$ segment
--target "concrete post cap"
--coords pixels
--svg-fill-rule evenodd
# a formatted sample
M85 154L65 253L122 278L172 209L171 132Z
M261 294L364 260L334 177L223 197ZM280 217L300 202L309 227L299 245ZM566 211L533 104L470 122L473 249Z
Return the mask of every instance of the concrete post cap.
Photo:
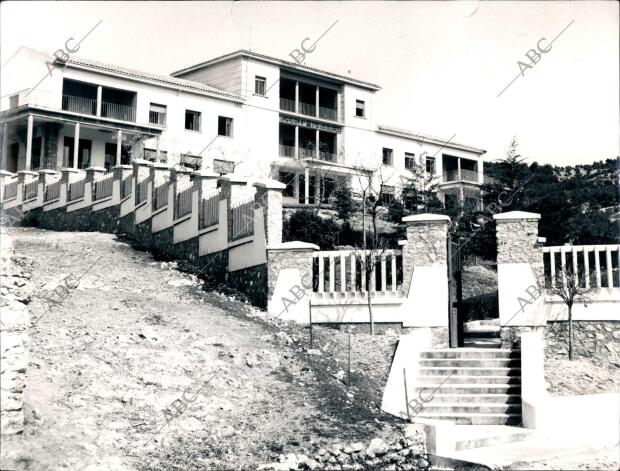
M133 166L131 165L120 165L112 167L113 170L121 169L122 170L132 170L133 168Z
M220 181L230 182L232 184L245 184L249 183L247 178L237 174L228 174L220 177Z
M259 188L272 189L279 190L283 190L287 187L286 186L285 184L279 181L272 179L263 179L253 183L253 186Z
M7 177L12 177L17 175L5 170L0 170L0 176Z
M291 251L298 250L320 250L320 247L314 244L305 242L297 241L291 241L269 245L267 246L267 250L293 250Z
M57 171L49 169L43 169L39 171L39 175L45 174L50 175L54 175L58 173Z
M103 167L96 167L92 166L94 167L89 167L85 169L88 172L106 172L106 169Z
M73 168L65 168L67 167L61 169L62 174L63 173L79 173L80 171L79 169Z
M422 213L424 214L412 215L403 217L402 221L406 223L430 223L445 222L449 223L451 219L447 215L428 213Z
M136 165L141 166L139 165L146 166L150 166L154 164L153 162L147 160L141 159L136 159L132 161L133 166L134 165Z
M167 164L162 162L156 162L154 163L153 164L153 168L159 170L169 170L170 168L171 167Z
M510 212L494 214L493 219L499 221L504 221L527 220L537 220L541 218L541 215L538 213L534 213L519 211L512 211Z
M398 241L398 245L401 246L407 245L408 241L408 240L404 239L406 240L400 240Z
M192 178L214 179L220 177L220 174L214 172L210 170L198 170L196 171L195 171L191 174Z
M37 175L37 172L25 170L21 170L16 173L19 175Z

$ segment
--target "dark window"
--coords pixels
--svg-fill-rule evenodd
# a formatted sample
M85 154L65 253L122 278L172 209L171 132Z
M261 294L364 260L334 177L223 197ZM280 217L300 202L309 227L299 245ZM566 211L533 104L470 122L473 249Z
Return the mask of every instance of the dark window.
M80 139L78 149L78 168L83 169L90 166L91 154L91 148L92 144L91 140L84 139ZM73 168L74 147L75 145L73 137L65 136L63 146L63 167Z
M380 198L383 204L387 205L391 204L394 200L395 196L395 189L393 186L383 185L382 184L381 189Z
M455 194L445 194L445 198L444 203L446 209L455 209L459 207L459 199L457 195Z
M329 203L329 199L335 189L335 181L330 178L321 178L321 191L322 203Z
M18 170L19 144L17 141L9 146L9 159L8 166L7 170L15 174Z
M164 126L166 125L166 121L167 107L163 105L152 103L151 102L149 112L149 123L156 124Z
M435 174L436 166L436 162L435 158L431 157L427 157L426 160L426 172L430 174Z
M185 167L195 170L200 170L202 165L202 156L196 156L189 154L180 154L180 164Z
M200 131L200 121L201 113L196 111L186 110L185 115L185 130Z
M220 116L218 119L218 135L232 137L232 130L233 120L234 119Z
M156 149L152 149L144 148L144 154L143 158L149 161L156 162L157 160L156 155L157 157L157 153ZM162 151L160 148L159 162L166 162L167 160L167 151Z
M414 154L409 153L405 153L405 169L412 170L415 168L415 158Z
M255 76L255 92L253 92L257 95L264 96L266 92L266 78L258 76Z
M38 170L41 166L41 156L43 140L41 136L37 137L32 139L31 159L31 170Z
M383 165L393 165L393 150L388 148L383 148L383 157L382 159Z
M365 117L365 102L361 100L356 100L356 107L355 116L358 117Z
M106 171L110 171L112 167L116 165L116 153L117 145L114 143L105 143L105 157L104 164Z
M279 181L287 186L283 191L283 196L288 197L295 197L295 174L290 172L279 172Z

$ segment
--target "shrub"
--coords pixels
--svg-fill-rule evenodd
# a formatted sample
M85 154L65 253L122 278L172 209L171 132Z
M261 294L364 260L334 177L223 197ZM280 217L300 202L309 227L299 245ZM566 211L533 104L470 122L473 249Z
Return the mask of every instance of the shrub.
M294 212L287 221L285 221L283 229L285 241L300 241L312 243L319 245L322 250L333 250L337 242L340 229L336 223L332 220L327 220L323 219L310 210L306 209L302 209Z
M350 188L346 186L342 186L337 188L333 193L333 208L337 211L338 217L345 221L349 220L352 212L356 210L356 205L352 197L352 193Z

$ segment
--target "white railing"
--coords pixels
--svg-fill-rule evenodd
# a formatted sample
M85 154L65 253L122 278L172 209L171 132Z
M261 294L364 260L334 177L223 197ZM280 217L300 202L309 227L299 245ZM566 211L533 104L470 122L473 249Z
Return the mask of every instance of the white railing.
M230 214L231 223L229 227L229 241L234 241L254 234L254 221L255 203L253 198L247 201L238 203L233 207L231 207Z
M333 120L337 120L337 110L329 108L323 107L319 107L319 117L324 119Z
M24 184L23 189L23 200L25 201L29 200L34 199L37 197L38 189L38 180L35 180L28 183Z
M313 266L313 291L321 293L326 292L396 292L402 283L402 252L398 250L358 250L320 251L313 254L314 261Z
M295 101L290 99L280 98L280 109L284 111L295 112L296 108L295 105Z
M187 215L192 212L192 199L193 187L191 183L190 185L181 189L177 188L177 194L175 195L174 218L177 219Z
M219 209L220 193L219 190L213 194L202 199L199 210L199 229L204 229L219 224Z
M101 112L101 116L116 119L118 120L135 122L135 108L119 104L106 102L102 102Z
M60 180L46 185L44 195L44 202L47 202L59 199L60 195Z
M543 247L543 262L548 286L557 286L559 277L565 278L568 273L576 274L579 286L588 287L592 286L600 288L620 288L620 245L615 243L610 245L561 246Z
M93 200L98 200L112 196L113 188L113 183L114 177L112 173L103 177L98 180L94 180L94 185Z
M280 144L280 156L289 157L295 157L295 147L293 146L289 146Z
M14 181L9 183L4 186L4 200L6 200L14 198L17 196L17 184L18 184L17 180Z
M86 98L67 95L62 95L62 109L66 111L74 112L82 114L95 115L97 107L97 101L94 99L90 99Z

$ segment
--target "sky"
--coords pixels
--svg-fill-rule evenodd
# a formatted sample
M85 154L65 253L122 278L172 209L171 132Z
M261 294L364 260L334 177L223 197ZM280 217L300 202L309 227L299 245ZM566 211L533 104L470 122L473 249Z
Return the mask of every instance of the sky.
M465 1L437 2L249 2L241 1L201 2L4 2L0 3L0 63L4 64L21 45L54 51L63 47L69 37L81 38L99 23L82 43L76 55L156 73L167 73L241 48L289 60L291 51L299 49L304 38L307 46L327 31L304 61L306 65L381 85L375 100L376 122L486 149L485 161L503 158L513 136L517 137L520 152L528 161L566 166L613 158L620 154L619 9L619 2L518 2Z

